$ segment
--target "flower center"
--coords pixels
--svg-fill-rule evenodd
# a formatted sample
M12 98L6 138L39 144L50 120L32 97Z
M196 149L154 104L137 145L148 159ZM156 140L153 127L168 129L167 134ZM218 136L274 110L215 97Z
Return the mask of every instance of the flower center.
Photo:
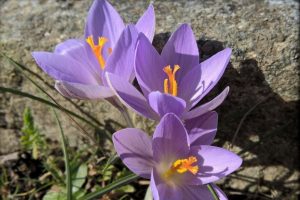
M104 45L108 42L108 38L104 37L99 37L98 40L98 45L95 44L93 38L93 36L89 36L86 40L86 41L90 46L100 65L101 69L104 69L105 65L105 60L103 56L103 49ZM112 48L108 48L108 50L109 56L112 52Z
M163 71L167 74L168 78L164 79L164 93L174 95L172 96L177 96L177 92L178 88L177 82L175 78L175 73L180 69L179 65L174 65L174 69L172 70L170 66L171 65L169 65L165 67L164 66Z
M198 173L199 168L197 165L193 165L197 162L197 158L193 156L191 156L185 159L179 159L174 162L173 163L171 167L163 174L164 178L168 179L169 178L175 174L182 174L188 172L192 173L194 175Z

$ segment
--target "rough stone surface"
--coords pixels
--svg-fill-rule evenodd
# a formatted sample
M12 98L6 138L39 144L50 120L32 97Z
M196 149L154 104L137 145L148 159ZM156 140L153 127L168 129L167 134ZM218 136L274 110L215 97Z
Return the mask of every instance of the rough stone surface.
M243 194L254 199L293 199L299 194L298 173L298 142L297 109L299 85L299 2L291 0L284 1L276 0L263 1L247 0L222 1L186 0L169 1L157 0L154 4L156 15L156 36L153 44L160 49L170 35L180 23L188 23L193 27L199 46L203 60L225 47L231 47L233 51L231 63L221 81L208 98L212 97L228 84L231 88L231 92L225 103L219 109L219 131L217 136L216 145L229 145L241 119L252 107L256 105L253 111L247 115L234 141L233 151L241 153L245 160L241 170L222 182L223 189L228 193ZM48 84L54 82L36 67L29 52L40 50L52 51L56 44L66 39L82 36L85 17L91 1L59 0L0 0L0 47L1 51L19 61L33 71L38 73ZM22 123L22 112L26 106L31 107L39 127L47 135L52 138L57 136L57 129L51 110L42 104L14 95L0 93L0 136L2 141L13 132L20 130ZM22 90L38 96L46 97L38 90L4 59L0 57L0 85ZM110 104L100 101L89 102L75 101L82 108L93 115L103 123L109 121L117 121L124 124L120 114ZM124 18L126 22L135 22L149 4L145 1L123 0L111 2ZM80 135L79 130L68 118L61 114L65 131L75 144ZM56 98L62 105L76 111L71 104L52 90L48 92ZM10 140L13 147L2 150L5 145L1 145L1 154L12 152L18 149L18 142Z

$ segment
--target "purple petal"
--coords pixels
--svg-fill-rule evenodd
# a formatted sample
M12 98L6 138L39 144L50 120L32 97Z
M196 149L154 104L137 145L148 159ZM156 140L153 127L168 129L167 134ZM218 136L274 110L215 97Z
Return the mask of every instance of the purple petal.
M211 90L217 83L222 76L229 62L231 54L231 50L230 48L226 48L203 62L200 64L201 70L201 80L199 81L199 85L197 86L198 90L196 91L191 99L192 106L194 106L207 94L211 91Z
M165 46L164 47L161 55L168 65L178 65L182 68L177 72L177 80L180 81L181 77L182 77L190 70L195 66L199 64L199 53L195 37L192 30L188 24L182 24L172 35Z
M167 163L171 163L177 159L183 158L189 151L189 139L186 131L180 119L175 115L170 113L165 115L157 126L154 133L153 138L153 150L154 160L160 163L160 162Z
M152 110L144 96L131 84L126 80L118 76L114 75L110 73L106 73L106 78L108 82L109 85L121 102L138 113L146 117L157 120L159 119L159 116Z
M82 99L84 100L101 99L108 98L114 96L114 94L112 90L108 87L100 85L91 85L62 81L56 81L55 86L56 89L64 96L70 98Z
M115 149L125 165L132 171L136 174L144 178L150 179L153 166L153 154L152 149L151 138L145 133L137 129L132 128L129 128L118 131L113 134L113 141Z
M140 33L138 39L135 56L135 64L134 64L136 76L138 82L145 96L148 96L149 93L153 91L159 91L163 92L164 79L166 78L166 74L163 70L164 65L159 54L149 41L144 34Z
M184 184L179 186L173 185L171 186L167 184L159 177L157 173L156 173L154 169L151 175L151 180L150 185L154 200L164 200L171 199L180 200L184 199L191 200L214 200L214 198L209 190L206 185L199 185L195 186L191 185L184 185ZM225 195L215 184L212 184L213 189L214 188L218 195L220 200L227 200L227 199Z
M183 119L191 119L202 115L209 111L211 111L215 109L217 107L224 101L227 96L229 91L229 87L226 87L219 95L212 100L200 106L195 108L188 112L184 114Z
M187 109L189 109L193 106L195 99L195 97L194 99L195 94L201 94L203 91L203 87L201 81L202 75L200 63L192 68L181 78L180 82L178 82L178 96L183 99L187 102Z
M150 4L148 8L145 12L140 18L136 24L136 29L137 27L138 31L144 33L144 34L152 43L153 37L154 39L155 29L155 14L154 9L152 4Z
M199 146L192 146L190 154L195 156L198 155L198 160L199 170L197 176L198 177L194 176L195 179L188 182L191 184L205 184L213 182L219 180L224 177L233 172L239 168L242 162L241 158L235 154L229 151L222 148L212 146L204 145Z
M214 200L214 198L210 191L209 190L206 185L193 186L191 185L186 186L182 187L182 192L185 199L192 200ZM214 184L212 184L212 186L216 191L218 195L220 200L227 200L226 195L224 199L224 197L223 193L219 192L222 191Z
M184 199L184 197L179 187L172 187L166 184L165 182L161 180L157 173L153 169L151 176L151 180L150 185L154 200L180 200Z
M216 184L211 183L211 185L216 192L219 198L219 200L228 200L228 199L225 193L217 186L216 185Z
M154 91L156 92L151 92L148 97L148 100L150 105L152 109L162 117L166 114L169 113L173 113L177 115L179 117L181 117L182 113L185 111L186 103L183 99L167 94L162 93L158 91Z
M105 68L104 71L107 72L121 76L126 80L133 79L134 54L138 33L136 29L133 25L128 25L124 30L119 39L111 55L108 60ZM102 79L105 80L105 77Z
M54 53L66 56L68 56L79 62L84 66L89 67L91 71L95 74L95 78L100 82L102 82L101 77L101 71L102 71L98 62L96 58L92 52L86 41L78 39L70 39L58 44L55 48Z
M69 56L76 60L80 58L77 57L76 55L79 50L82 54L83 53L85 49L84 48L84 41L79 39L69 39L65 41L56 45L54 52L55 54L59 54ZM77 61L81 62L79 60Z
M85 84L99 84L93 75L93 74L87 67L83 65L79 62L69 57L57 54L46 52L33 52L32 55L34 58L36 62L42 69L45 72L53 78L57 80L61 80L65 81L74 82Z
M208 145L212 144L217 131L218 118L218 114L215 112L209 112L205 114L199 117L198 117L185 121L185 126L188 132L189 137L191 146Z
M108 46L112 48L114 48L115 45L125 27L124 23L122 19L118 13L107 0L95 0L92 5L89 11L86 23L85 32L85 38L90 37L88 36L93 36L94 40L98 40L98 37L105 37L109 39Z

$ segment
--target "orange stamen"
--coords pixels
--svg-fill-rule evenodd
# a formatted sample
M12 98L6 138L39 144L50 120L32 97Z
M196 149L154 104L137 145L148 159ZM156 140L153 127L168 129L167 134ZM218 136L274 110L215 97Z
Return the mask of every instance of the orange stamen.
M194 176L198 171L199 167L196 165L197 166L192 165L197 162L197 158L193 156L191 156L186 159L182 159L176 160L173 164L172 168L174 168L179 174L184 173L188 171L192 173Z
M86 40L86 41L90 46L100 65L101 69L104 69L105 65L105 60L103 56L103 52L102 51L104 46L108 41L109 40L105 37L99 37L98 40L98 45L95 45L94 41L92 36L89 36ZM109 54L111 54L112 50L110 47L108 50Z
M164 79L164 93L174 95L172 96L177 96L178 87L177 82L175 78L175 73L180 69L179 65L174 65L174 69L172 70L169 64L168 66L164 67L163 70L167 75L169 77L166 79Z
M197 163L197 158L193 156L191 156L185 159L179 159L174 162L169 170L168 170L164 173L164 177L167 178L168 178L175 173L183 174L184 173L189 172L195 175L198 173L199 167L196 165L193 164Z

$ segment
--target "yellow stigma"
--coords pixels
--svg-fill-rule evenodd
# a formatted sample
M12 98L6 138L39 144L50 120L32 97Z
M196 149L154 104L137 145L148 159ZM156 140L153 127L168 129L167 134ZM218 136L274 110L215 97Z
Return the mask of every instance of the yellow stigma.
M164 67L163 70L167 75L169 77L166 79L164 79L164 93L174 95L172 96L177 96L178 87L177 82L175 78L175 73L180 69L179 65L174 65L174 69L172 70L169 64L168 66Z
M95 45L94 41L92 36L89 36L86 40L87 44L88 43L97 59L100 65L101 69L104 69L105 65L105 60L103 56L103 48L106 42L107 44L108 40L106 37L99 37L98 40L98 45ZM109 48L108 51L109 55L111 54L112 50L112 48Z
M193 156L191 156L185 159L179 159L174 162L173 163L170 169L165 172L164 175L165 178L169 178L171 176L176 173L182 174L186 172L189 172L195 175L198 173L199 168L197 165L193 165L197 162L197 158Z

